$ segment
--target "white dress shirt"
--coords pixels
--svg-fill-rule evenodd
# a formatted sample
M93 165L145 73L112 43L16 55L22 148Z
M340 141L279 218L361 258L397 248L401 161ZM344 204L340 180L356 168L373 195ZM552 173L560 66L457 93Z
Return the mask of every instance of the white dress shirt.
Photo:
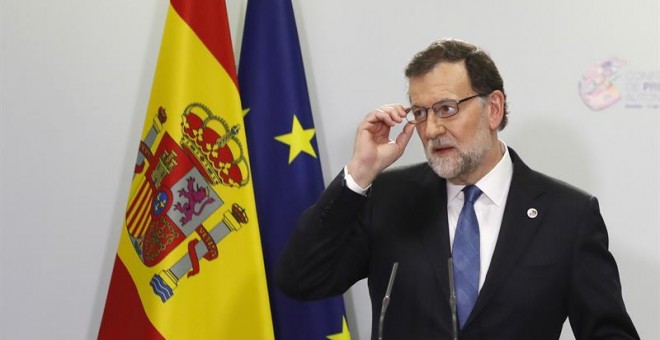
M483 192L474 205L475 212L479 223L480 241L480 264L479 291L482 287L490 265L500 229L513 172L513 165L505 142L499 141L504 151L504 155L494 168L475 184ZM447 209L450 241L453 248L453 242L460 213L464 202L463 185L456 185L447 181Z

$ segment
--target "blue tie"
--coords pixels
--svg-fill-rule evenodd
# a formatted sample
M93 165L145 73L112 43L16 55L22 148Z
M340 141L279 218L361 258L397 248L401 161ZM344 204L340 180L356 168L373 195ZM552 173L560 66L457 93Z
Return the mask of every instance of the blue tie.
M458 321L462 329L475 304L478 295L480 264L480 254L479 227L474 208L474 203L482 193L480 189L472 184L463 189L465 198L463 207L459 216L452 250L454 277L456 290Z

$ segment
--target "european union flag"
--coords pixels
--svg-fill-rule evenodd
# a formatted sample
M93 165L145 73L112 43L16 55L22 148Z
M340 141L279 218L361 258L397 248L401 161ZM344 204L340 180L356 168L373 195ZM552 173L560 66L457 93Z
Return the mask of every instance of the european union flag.
M302 58L291 0L248 0L239 69L239 86L244 108L249 109L245 122L258 215L260 227L275 335L277 339L288 340L337 339L350 339L346 322L342 296L314 302L301 302L288 298L274 286L274 272L282 250L300 214L316 201L324 188Z

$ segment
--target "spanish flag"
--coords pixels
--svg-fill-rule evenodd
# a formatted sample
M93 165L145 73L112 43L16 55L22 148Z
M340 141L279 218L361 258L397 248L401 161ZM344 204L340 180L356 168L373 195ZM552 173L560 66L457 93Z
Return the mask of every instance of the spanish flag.
M101 339L274 339L251 173L248 146L246 139L226 9L224 0L170 0L161 47L132 181L125 217L99 335Z

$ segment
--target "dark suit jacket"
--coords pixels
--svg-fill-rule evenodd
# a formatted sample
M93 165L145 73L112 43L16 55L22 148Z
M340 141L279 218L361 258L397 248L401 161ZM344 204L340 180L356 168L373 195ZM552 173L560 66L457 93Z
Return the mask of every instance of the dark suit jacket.
M448 267L450 248L448 229L446 183L426 163L384 172L374 181L367 198L346 188L341 174L331 183L317 203L303 214L282 256L277 275L278 285L288 295L302 299L315 299L343 293L357 281L367 277L372 305L372 338L376 339L381 305L394 261L399 261L399 266L384 324L384 339L450 339L452 332ZM625 308L616 264L608 248L608 237L596 198L564 183L529 169L510 148L514 171L500 231L489 270L475 306L460 335L460 339L488 339L527 340L558 339L564 322L568 316L576 339L639 339ZM534 218L527 216L530 208L537 209L539 215Z

